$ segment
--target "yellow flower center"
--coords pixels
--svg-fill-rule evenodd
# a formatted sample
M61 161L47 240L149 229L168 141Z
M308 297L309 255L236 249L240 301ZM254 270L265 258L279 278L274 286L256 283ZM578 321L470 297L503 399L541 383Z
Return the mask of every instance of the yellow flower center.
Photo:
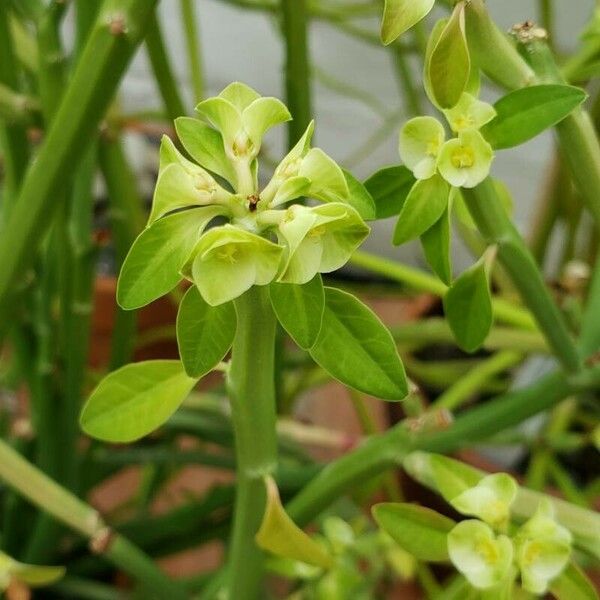
M474 153L471 148L466 147L462 146L454 152L451 158L452 165L456 168L469 168L473 166L475 161Z
M232 245L228 245L222 247L217 253L217 257L219 260L233 264L237 261L237 257L239 253L238 248Z
M317 227L309 231L308 236L313 237L318 237L322 236L325 232L326 231L326 227L322 225Z
M526 544L525 550L522 557L522 562L524 566L529 566L536 562L542 551L541 543L537 542L530 542Z
M481 540L476 546L476 552L483 558L486 563L491 565L496 563L499 559L499 555L497 547L493 540Z
M438 140L436 139L432 139L434 140L430 140L427 144L426 150L426 154L429 156L436 157L439 151L440 144Z
M240 132L236 137L233 143L232 147L234 155L239 156L244 156L250 152L253 147L253 143L249 138L244 132Z
M460 130L469 128L475 125L474 119L467 115L461 115L455 119L454 125L456 130L460 131Z

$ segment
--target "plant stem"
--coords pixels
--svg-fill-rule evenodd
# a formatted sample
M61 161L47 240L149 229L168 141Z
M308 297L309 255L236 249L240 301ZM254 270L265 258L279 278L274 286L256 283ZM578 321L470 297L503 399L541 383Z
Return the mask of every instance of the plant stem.
M381 434L372 436L355 450L329 464L300 492L295 496L287 506L288 515L301 526L305 525L317 516L336 499L369 477L400 464L408 452L417 449L447 453L486 438L493 434L511 427L536 414L553 406L573 393L586 389L597 389L600 385L600 368L585 371L585 377L571 378L560 372L551 373L526 388L506 393L461 415L448 429L411 437L402 423Z
M31 265L42 240L52 221L52 216L59 207L54 200L64 181L77 166L91 135L97 127L132 56L143 36L147 20L158 0L124 0L120 2L109 0L103 6L65 93L57 113L45 138L36 160L28 171L12 214L0 233L0 254L3 258L3 267L0 272L0 329L8 322L7 315L11 310L11 295L15 284Z
M115 254L116 269L119 270L137 234L143 226L142 204L136 184L135 177L127 161L121 141L115 131L108 131L106 135L102 136L99 149L100 166L107 187L110 209L110 221ZM125 311L117 306L113 331L109 364L111 370L118 368L129 361L134 349L137 318L137 311Z
M350 264L357 266L399 282L413 289L443 297L448 288L441 280L420 270L395 261L361 251L356 251L350 260ZM494 314L496 318L506 323L526 329L536 329L535 322L530 314L524 310L500 298L493 298L493 304Z
M159 22L157 18L156 11L154 11L149 20L147 32L145 40L152 70L160 92L167 113L170 119L173 120L185 114L185 108L178 90L178 85L173 72L165 46Z
M432 410L444 408L453 411L460 407L464 402L468 401L473 394L480 390L483 385L495 376L503 372L521 361L523 357L522 353L510 350L505 350L490 357L471 370L443 393L436 400L430 407Z
M198 29L196 25L196 18L194 0L180 0L181 16L183 26L186 45L188 65L194 98L195 103L201 101L204 97L204 72L202 62L202 55L199 40Z
M233 344L231 364L227 381L230 396L235 439L237 463L237 488L234 521L229 560L229 597L238 600L255 600L260 597L263 555L253 540L263 517L265 502L264 476L274 473L277 463L277 448L274 373L276 319L270 304L268 288L255 286L236 300L237 328Z
M542 276L529 250L507 215L492 181L489 177L473 189L463 189L463 196L471 214L480 231L488 243L497 245L498 251L498 258L517 288L523 300L531 311L550 346L565 368L570 371L578 371L580 367L579 356L564 319L549 293Z
M99 544L95 549L114 564L139 579L140 583L152 591L154 596L163 600L182 599L186 597L177 583L170 581L154 564L147 556L120 535L111 533L106 527L97 511L59 485L27 461L0 439L0 477L41 509L46 511L78 533L91 540L92 545ZM99 543L106 541L106 546Z
M308 20L306 0L281 0L282 26L286 57L285 76L286 102L293 118L288 125L288 147L291 148L303 134L311 119L311 100L310 69L308 51Z

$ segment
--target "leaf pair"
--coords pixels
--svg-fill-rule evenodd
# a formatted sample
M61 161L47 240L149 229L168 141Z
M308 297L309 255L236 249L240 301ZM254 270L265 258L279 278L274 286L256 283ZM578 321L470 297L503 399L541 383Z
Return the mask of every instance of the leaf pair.
M337 289L322 286L320 276L304 285L272 284L270 289L272 305L281 324L299 346L309 351L313 359L332 376L348 386L380 398L390 400L400 400L407 395L407 384L404 369L391 334L372 311L352 295Z

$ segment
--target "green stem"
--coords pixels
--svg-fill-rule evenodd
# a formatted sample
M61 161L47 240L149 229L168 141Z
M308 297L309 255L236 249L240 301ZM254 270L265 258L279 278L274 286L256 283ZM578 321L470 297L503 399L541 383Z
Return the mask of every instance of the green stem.
M114 132L108 132L100 141L100 166L107 187L110 209L109 213L117 268L119 270L137 234L143 226L141 208L142 204L136 184L135 177L131 170L124 152L121 141ZM136 311L125 311L117 306L115 314L115 322L112 335L109 368L113 370L128 362L132 355L135 342L137 315Z
M3 258L3 267L0 271L0 321L4 324L8 321L7 314L11 312L11 297L14 286L31 265L42 240L50 225L53 215L59 207L55 200L56 196L68 175L76 168L83 151L102 117L134 52L143 36L146 22L158 0L123 0L115 13L115 2L109 1L105 3L95 24L56 115L40 149L36 160L28 171L19 194L18 200L7 223L0 233L0 254Z
M523 300L531 311L554 353L561 361L564 367L570 371L577 371L581 368L577 349L567 328L565 320L551 297L533 257L521 237L508 217L492 181L489 177L475 188L463 190L463 196L471 214L480 231L488 243L497 245L498 251L498 259L512 279Z
M163 38L156 12L153 12L148 24L148 28L145 40L152 69L155 78L166 110L171 121L185 114L185 108L178 90L178 85L173 72Z
M151 597L167 600L184 599L185 595L179 585L169 580L146 555L119 534L112 533L103 522L98 512L52 480L31 464L4 442L0 440L0 478L36 505L81 535L89 539L94 550L105 557L114 564L136 578L151 593Z
M409 116L415 116L423 113L421 96L413 79L413 74L410 63L408 62L405 49L398 43L394 43L390 48L392 59L395 67L396 77L401 94L403 95L405 112Z
M400 464L408 452L417 449L447 453L486 438L493 434L513 426L534 415L555 405L568 396L583 389L597 389L600 385L600 368L587 370L585 377L567 378L564 373L558 372L547 375L526 388L504 394L461 415L448 429L411 437L401 423L384 433L370 437L358 448L326 466L287 506L288 513L301 527L310 522L339 497L373 475Z
M349 263L399 282L417 291L430 293L443 298L448 288L442 281L420 270L395 261L361 251L356 251L352 257ZM497 319L509 324L526 329L535 329L536 325L530 313L500 298L493 298L493 304L494 314Z
M277 448L274 373L276 319L270 304L268 288L255 286L236 300L237 324L228 379L235 439L237 463L237 488L233 530L229 557L230 597L239 600L260 598L263 556L253 540L262 520L265 503L264 477L275 472L277 461Z
M454 385L450 387L441 395L436 400L431 406L432 410L444 408L452 411L458 408L480 390L484 384L500 373L520 362L523 357L522 353L510 350L505 350L494 355L482 362L457 381Z
M180 0L181 16L183 26L186 45L188 65L195 103L201 101L204 97L204 71L202 63L202 57L196 20L195 8L193 0Z
M308 20L306 0L281 0L282 26L286 57L285 78L286 102L293 118L288 124L288 147L292 147L303 134L311 119L311 97L310 74L308 43Z

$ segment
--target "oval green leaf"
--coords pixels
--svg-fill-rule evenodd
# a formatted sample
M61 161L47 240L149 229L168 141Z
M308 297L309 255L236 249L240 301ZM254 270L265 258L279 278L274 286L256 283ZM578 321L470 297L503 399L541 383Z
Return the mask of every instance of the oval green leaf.
M91 436L108 442L123 443L134 441L154 431L170 417L193 388L197 380L187 375L180 361L170 360L155 360L129 364L107 375L98 385L85 404L80 417L80 423L83 430Z
M319 543L312 539L294 523L285 511L281 503L277 487L273 479L269 476L265 481L267 489L267 501L265 513L260 528L255 537L257 545L261 548L270 552L277 556L295 560L311 565L327 569L333 566L334 562L332 558Z
M141 233L134 242L123 264L117 285L117 301L122 308L128 310L138 308L147 304L172 290L182 279L180 271L193 249L207 223L222 212L219 207L199 207L167 216L155 222Z
M445 315L459 345L463 349L468 352L472 352L478 349L484 342L492 326L493 320L492 304L484 258L472 267L461 274L447 291L443 301Z
M353 207L360 215L365 220L374 220L376 217L375 203L371 195L363 183L356 179L353 174L342 168L348 187L349 193L348 197L345 201Z
M335 378L352 388L386 400L402 400L407 394L407 383L404 369L391 334L375 314L366 306L351 294L333 288L325 287L325 308L321 330L316 343L309 351L315 361Z
M373 507L373 516L380 527L400 546L419 560L435 562L441 562L449 560L447 545L447 535L456 523L451 519L446 517L431 509L416 505L405 503L382 503Z
M434 4L434 0L385 0L383 17L381 29L381 39L383 44L387 45L394 41L397 37L412 27L427 15L431 10Z
M512 148L533 138L545 130L557 124L566 117L587 98L586 92L579 88L566 85L545 84L520 89L509 93L495 103L496 117L482 128L481 132L489 143L496 149Z
M237 319L233 302L228 302L215 306L210 306L202 297L196 287L192 286L187 291L180 304L176 322L177 338L180 356L186 372L190 377L199 378L210 372L224 357L231 347L235 335Z
M455 7L451 17L444 28L433 50L426 66L428 83L435 102L440 108L451 108L457 104L469 81L471 68L469 52L465 35L464 10L464 3L459 3Z
M365 187L372 197L375 204L376 219L382 219L397 215L400 213L407 196L416 181L412 173L405 165L400 166L392 166L381 169L375 173L365 181Z
M270 297L273 308L280 323L300 348L308 350L316 343L322 324L325 305L325 295L321 277L318 273L312 280L305 284L301 285L275 282L270 285Z
M421 235L421 242L427 262L434 272L445 284L450 285L452 280L452 264L450 248L451 235L450 218L450 207L447 206L442 215L426 232Z
M420 236L437 222L447 208L450 188L447 182L440 175L436 174L428 179L416 181L408 195L400 213L394 232L393 239L394 244L399 245Z

